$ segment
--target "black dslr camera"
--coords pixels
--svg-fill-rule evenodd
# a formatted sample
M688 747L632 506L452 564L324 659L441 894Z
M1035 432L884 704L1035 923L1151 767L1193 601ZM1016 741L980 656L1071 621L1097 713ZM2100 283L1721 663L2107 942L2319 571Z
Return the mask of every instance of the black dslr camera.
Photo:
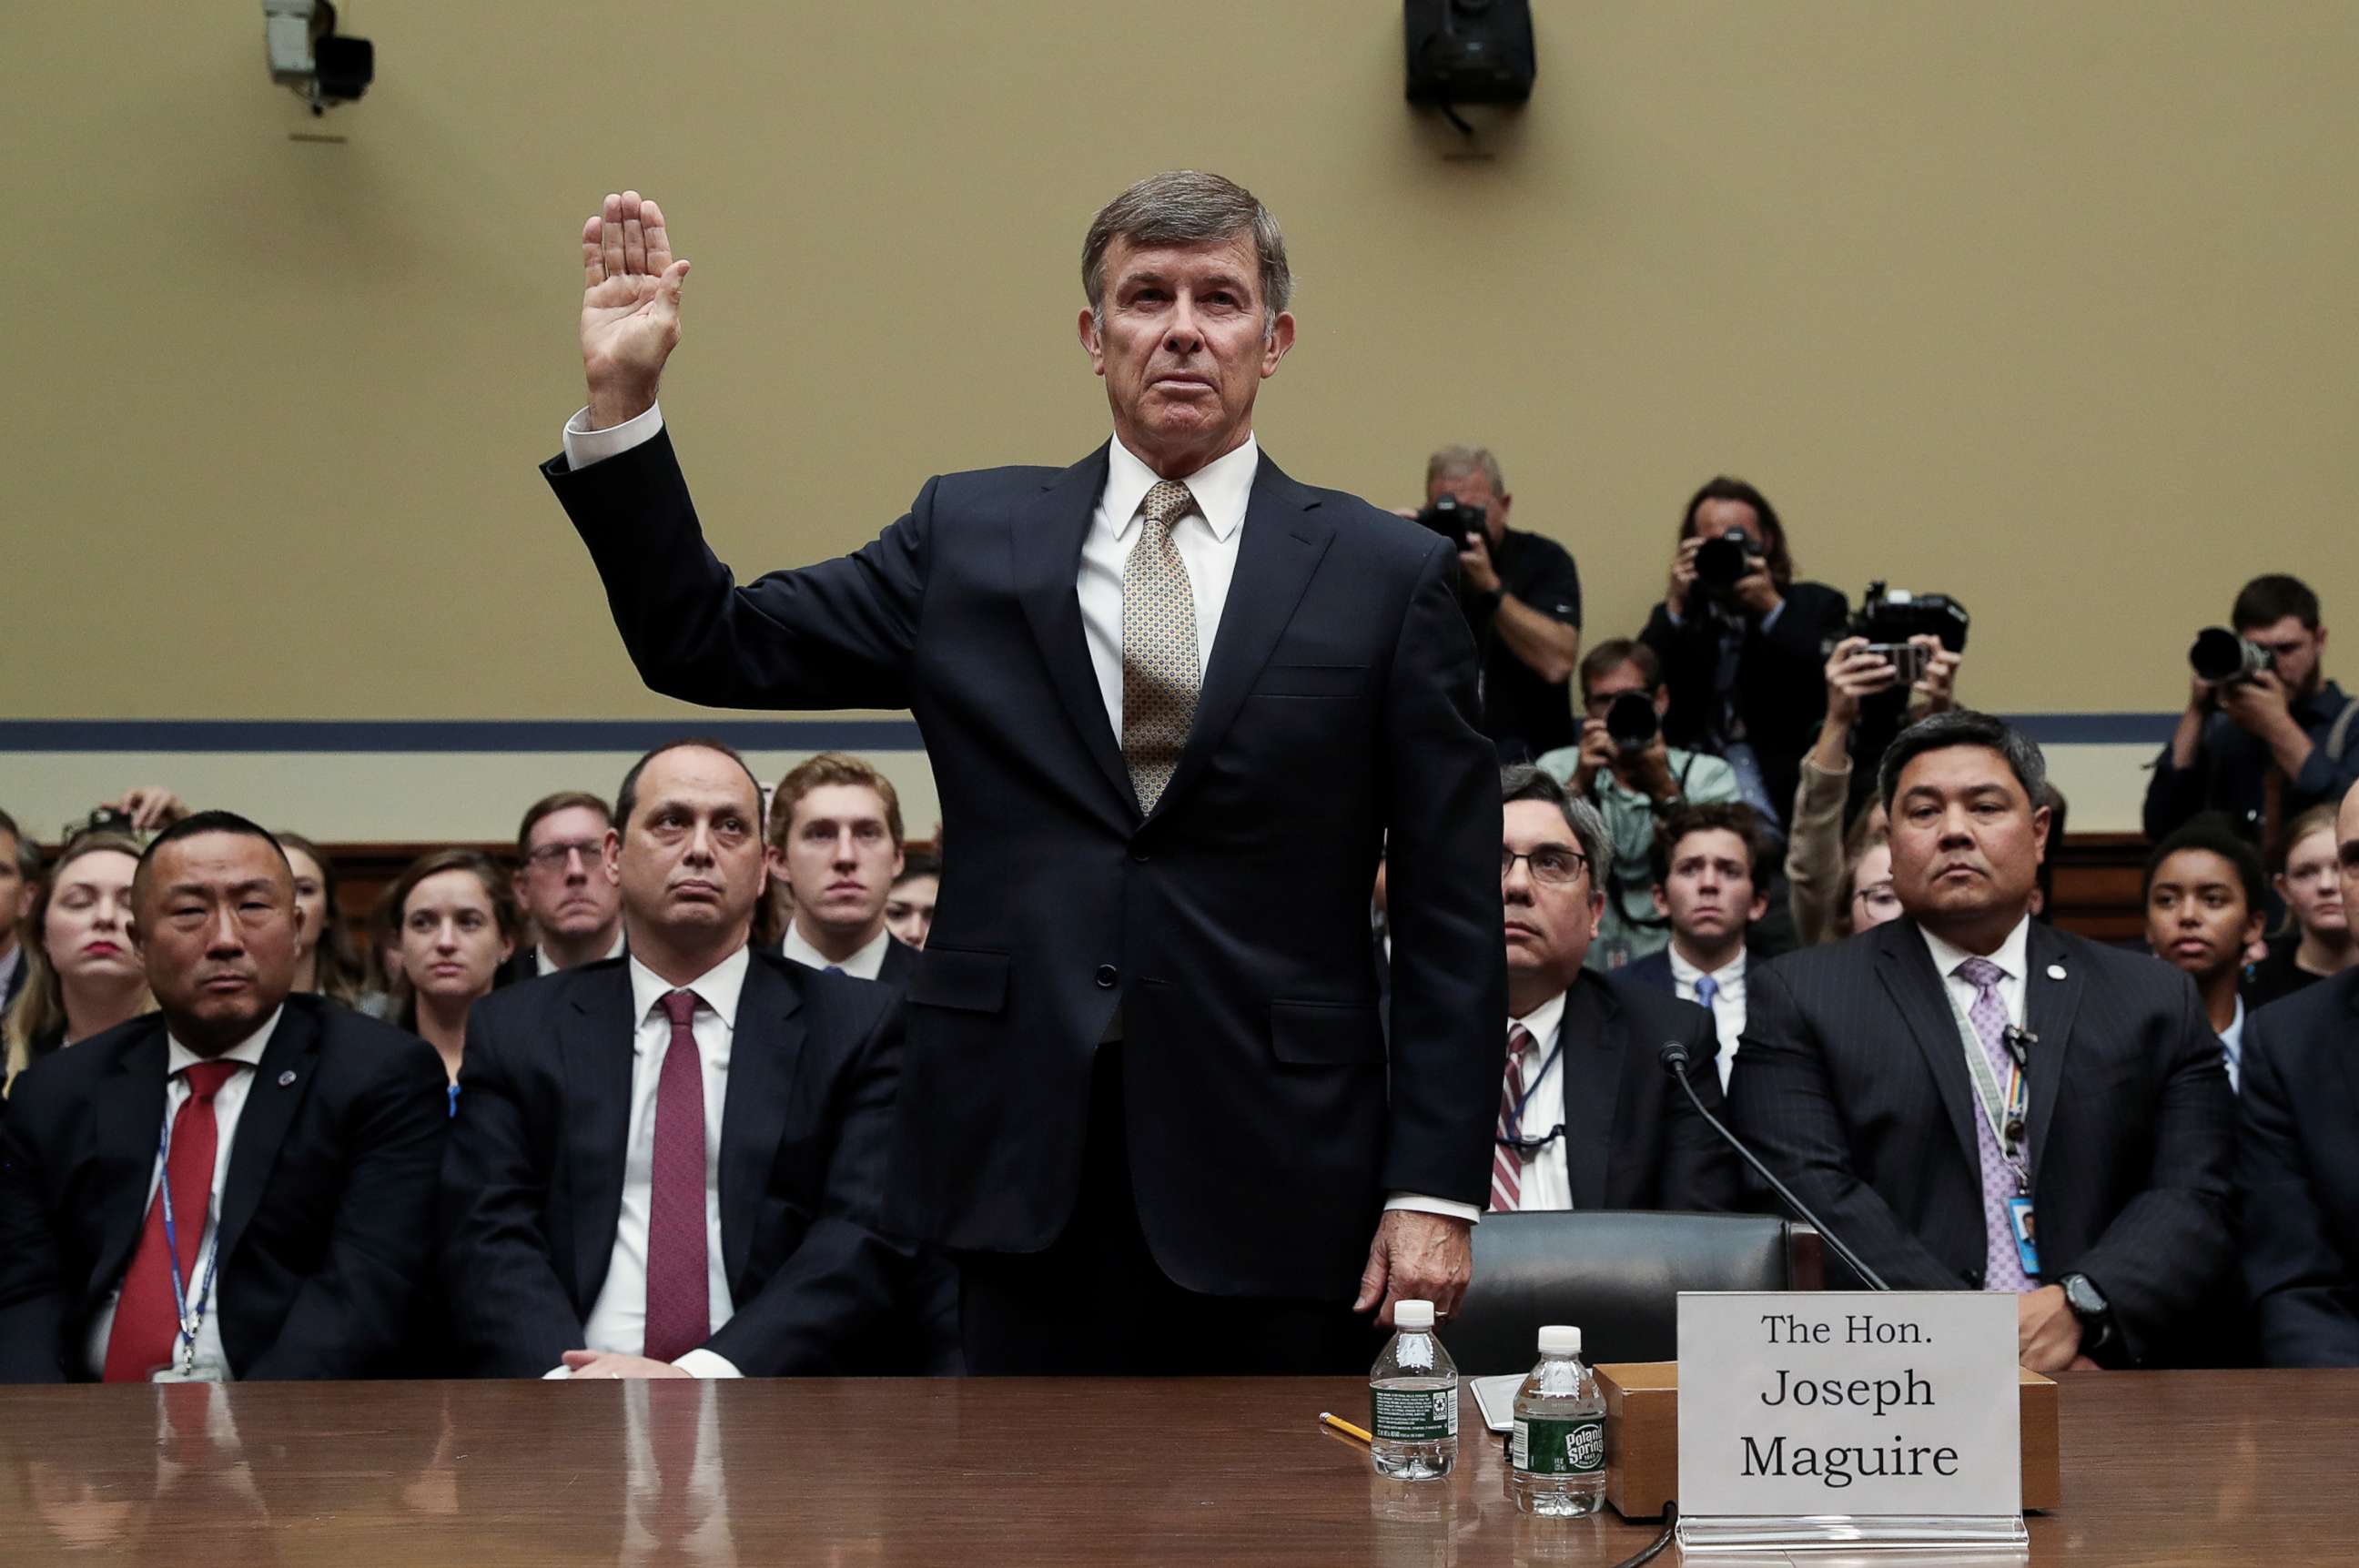
M1462 505L1453 496L1446 494L1437 498L1418 513L1416 520L1423 526L1452 541L1454 548L1462 550L1471 547L1475 538L1484 533L1487 515L1485 507Z
M1693 565L1698 583L1717 596L1726 597L1740 580L1766 559L1750 536L1742 529L1731 528L1716 537L1707 539L1695 552Z
M1608 705L1603 723L1608 734L1625 754L1642 751L1653 743L1658 732L1658 720L1653 699L1647 692L1627 690L1615 695Z
M2189 650L2190 666L2195 675L2205 681L2218 684L2249 681L2259 673L2274 669L2274 652L2241 637L2227 628L2213 626L2200 630Z
M1905 590L1890 590L1883 580L1869 583L1860 608L1849 624L1846 636L1866 638L1869 645L1865 651L1886 659L1897 672L1897 687L1905 688L1922 677L1929 662L1929 651L1909 640L1914 637L1933 636L1947 652L1962 652L1970 623L1969 613L1957 601L1944 594L1914 594Z

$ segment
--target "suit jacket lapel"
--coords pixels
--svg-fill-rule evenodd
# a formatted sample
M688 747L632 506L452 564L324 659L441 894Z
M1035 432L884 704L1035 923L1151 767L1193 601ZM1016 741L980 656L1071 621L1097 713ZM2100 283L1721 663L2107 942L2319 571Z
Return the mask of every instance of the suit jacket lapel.
M1979 1172L1981 1158L1973 1119L1978 1114L1973 1104L1973 1092L1962 1054L1963 1045L1943 983L1913 921L1893 920L1878 928L1879 977L1924 1057L1938 1087L1961 1150L1970 1168Z
M740 1299L751 1243L780 1140L785 1112L804 1037L799 985L757 959L748 968L732 1038L719 1170L721 1225L725 1275Z
M1570 987L1560 1028L1559 1083L1563 1095L1564 1148L1571 1202L1575 1210L1606 1207L1612 1138L1617 1104L1624 1088L1627 1024L1617 1001L1604 985L1583 975Z
M86 1283L93 1301L121 1280L143 1226L149 1203L148 1188L154 1174L165 1106L168 1056L165 1029L158 1016L137 1043L127 1048L101 1085L92 1107L97 1164L103 1179L103 1206L98 1219L101 1240L92 1278Z
M279 1152L293 1120L311 1087L321 1031L320 1015L289 999L252 1074L237 1123L221 1208L216 1252L223 1264L230 1263L268 1184Z
M1096 801L1125 832L1138 819L1136 797L1090 657L1076 587L1083 543L1108 473L1107 447L1103 447L1047 483L1039 504L1013 511L1009 520L1014 583L1049 677L1081 743L1115 793L1113 800Z
M578 993L558 1024L567 1088L566 1159L572 1196L575 1307L586 1317L593 1306L611 1258L619 1218L625 1171L637 1018L633 1018L629 965L599 975Z
M2027 1049L2030 1094L2028 1139L2029 1168L2035 1175L2042 1169L2041 1157L2058 1098L2083 980L2078 965L2069 962L2066 945L2051 928L2035 920L2030 926L2027 946L2026 1026L2038 1040Z
M1260 457L1239 544L1238 557L1188 740L1172 778L1158 803L1157 815L1166 813L1204 768L1270 656L1332 539L1333 524L1318 516L1319 497L1284 474L1265 453Z

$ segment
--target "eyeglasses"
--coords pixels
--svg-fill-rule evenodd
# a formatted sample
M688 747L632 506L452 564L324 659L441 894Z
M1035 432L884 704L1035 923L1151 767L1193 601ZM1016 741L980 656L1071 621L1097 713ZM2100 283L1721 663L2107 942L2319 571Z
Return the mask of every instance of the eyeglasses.
M1854 901L1875 912L1897 911L1900 907L1894 887L1888 880L1857 888L1853 895Z
M602 855L603 840L580 840L545 844L530 851L525 858L534 870L552 872L563 869L574 855L580 855L586 865L595 863Z
M1589 866L1588 857L1581 853L1560 845L1544 845L1530 852L1519 853L1502 848L1500 875L1503 882L1512 875L1518 861L1527 862L1532 881L1543 886L1559 887L1570 885L1580 877Z

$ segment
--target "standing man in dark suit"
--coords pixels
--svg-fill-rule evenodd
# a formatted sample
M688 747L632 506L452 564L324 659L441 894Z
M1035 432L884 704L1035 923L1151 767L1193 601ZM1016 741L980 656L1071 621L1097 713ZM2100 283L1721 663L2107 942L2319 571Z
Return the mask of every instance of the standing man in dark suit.
M1483 872L1500 821L1492 752L1474 726L1475 662L1447 540L1343 494L1298 485L1261 454L1251 424L1256 393L1294 342L1289 275L1278 226L1250 193L1217 176L1184 171L1145 180L1100 212L1083 245L1080 342L1106 385L1115 439L1069 469L1009 468L931 479L904 517L853 556L738 585L704 545L655 398L686 275L656 208L625 192L585 226L582 342L591 397L545 472L591 550L626 644L650 686L695 702L770 708L911 708L940 779L950 857L934 930L912 981L894 1224L964 1255L966 1347L974 1370L1329 1370L1363 1364L1374 1342L1348 1315L1411 1296L1454 1307L1472 1269L1468 1231L1484 1194L1505 991L1496 885ZM1380 1027L1365 919L1377 848L1389 826L1394 964L1391 1046Z
M353 1378L397 1370L415 1291L429 1260L429 1213L447 1117L440 1063L419 1040L292 987L300 917L287 856L266 831L225 811L188 815L147 847L135 877L133 937L158 1009L39 1061L17 1078L0 1138L0 1381Z
M1756 972L1731 1100L1734 1126L1891 1287L2016 1292L2022 1362L2034 1370L2163 1364L2207 1354L2208 1313L2236 1266L2230 1214L2235 1112L2218 1044L2190 981L2152 958L2100 946L2029 919L2048 830L2039 749L1998 720L1958 709L1904 730L1885 754L1878 783L1890 818L1894 885L1907 915L1846 942L1788 954Z
M647 754L622 781L602 871L621 887L629 953L492 995L470 1010L460 1105L442 1176L441 1257L462 1367L487 1377L733 1377L866 1370L860 1343L900 1304L912 1257L874 1230L897 1044L894 994L881 986L812 972L748 948L749 926L765 881L759 788L735 753L715 743L679 742Z
M2262 1359L2277 1367L2359 1366L2359 967L2347 969L2252 1014L2245 1023L2238 1185L2245 1231L2244 1277L2257 1312ZM2359 908L2359 785L2343 797L2334 828L2344 908Z
M1688 1046L1690 1079L1705 1105L1719 1105L1722 1085L1712 1062L1718 1046L1712 1020L1701 1007L1582 967L1605 903L1593 869L1611 864L1612 844L1601 814L1536 767L1516 765L1503 771L1502 888L1508 974L1507 1050L1495 1145L1490 1209L1605 1209L1714 1210L1734 1207L1742 1188L1734 1155L1660 1070L1658 1052L1669 1040Z

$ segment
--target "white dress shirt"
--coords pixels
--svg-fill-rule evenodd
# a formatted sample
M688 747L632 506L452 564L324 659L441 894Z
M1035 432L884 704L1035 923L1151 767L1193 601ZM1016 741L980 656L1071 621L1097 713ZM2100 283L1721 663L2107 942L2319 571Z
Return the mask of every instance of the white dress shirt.
M164 1124L168 1128L191 1094L182 1070L208 1060L245 1062L249 1070L231 1074L212 1099L217 1141L210 1196L190 1278L182 1282L192 1310L217 1240L217 1227L240 1115L252 1089L256 1069L283 1012L283 1005L246 1039L214 1058L201 1057L168 1034L168 1075ZM195 1343L195 1361L201 1373L209 1369L226 1381L230 1374L219 1331L219 1279L213 1299L207 1305ZM85 1361L92 1376L103 1378L109 1341L123 1285L119 1279L103 1309L94 1315L85 1344ZM142 1235L161 1179L163 1167L159 1153L140 1210ZM183 1347L175 1336L173 1366L178 1367ZM190 1217L175 1212L175 1227L185 1225Z
M535 978L559 973L562 967L555 962L545 944L537 944L532 951ZM606 959L620 957L626 952L627 945L625 934L618 925L614 940L609 951L601 957Z
M606 1277L585 1325L585 1346L593 1351L636 1356L644 1354L656 1100L661 1070L670 1045L671 1024L659 1003L674 988L634 955L628 962L636 1023L625 1162L620 1215ZM699 998L690 1026L700 1059L704 1092L707 1249L711 1331L717 1332L734 1313L723 1256L719 1190L720 1155L734 1021L752 954L743 947L685 987ZM727 1358L700 1346L680 1356L672 1364L698 1377L742 1377ZM566 1376L561 1367L548 1376Z
M1712 1007L1719 1046L1716 1066L1723 1093L1727 1090L1746 1018L1745 981L1747 960L1746 951L1741 946L1734 956L1719 969L1708 972L1718 986ZM1667 952L1678 999L1693 1003L1697 996L1697 983L1706 973L1688 961L1674 943Z
M838 968L850 976L872 981L878 979L892 937L889 929L881 931L875 939L841 962L828 958L803 936L797 922L789 921L780 952L785 958L815 969Z
M1520 1023L1533 1038L1534 1047L1521 1061L1521 1077L1525 1107L1520 1130L1526 1138L1540 1136L1554 1128L1562 1118L1561 1054L1558 1048L1566 1005L1566 993L1560 992L1538 1007L1510 1024ZM1522 1210L1567 1210L1572 1208L1565 1138L1558 1137L1522 1162L1517 1207Z
M1995 951L1985 956L2002 971L1998 989L2011 1024L2021 1029L2026 1024L2028 915L2022 919ZM1919 927L1919 931L1961 1018L1969 1018L1979 992L1976 986L1956 975L1957 968L1975 955Z
M1109 442L1109 471L1085 537L1075 590L1091 659L1114 737L1119 742L1123 724L1122 619L1123 567L1137 538L1141 502L1159 477L1117 439ZM1199 665L1207 669L1234 572L1250 494L1258 465L1257 440L1250 436L1241 446L1185 478L1197 507L1175 527L1170 537L1190 579L1197 616ZM659 402L631 420L601 430L589 428L586 405L567 422L563 438L567 466L576 471L632 450L655 437L663 428ZM1480 1205L1412 1194L1394 1194L1386 1208L1433 1213L1478 1223Z
M2241 1092L2242 1036L2247 1013L2244 998L2240 995L2236 997L2234 1015L2229 1026L2217 1036L2222 1043L2232 1092Z

